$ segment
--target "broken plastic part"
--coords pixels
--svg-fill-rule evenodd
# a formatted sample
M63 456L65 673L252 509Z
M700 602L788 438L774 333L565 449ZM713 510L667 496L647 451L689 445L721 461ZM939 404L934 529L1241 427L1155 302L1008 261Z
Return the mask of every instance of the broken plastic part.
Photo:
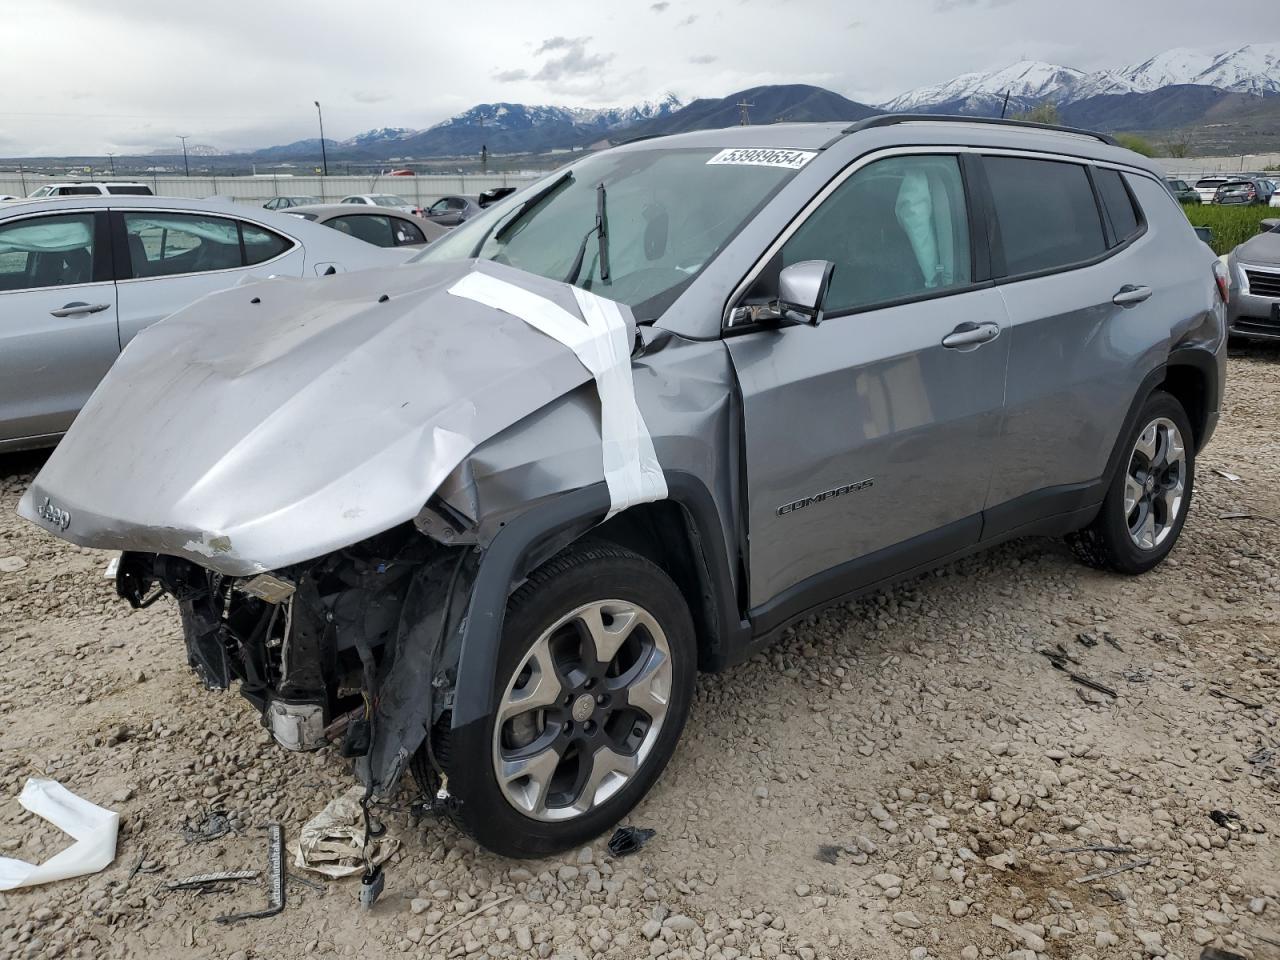
M379 864L362 875L359 896L360 905L366 909L371 909L383 891L385 884L385 875Z
M0 857L0 890L17 889L98 872L110 864L115 856L119 815L78 797L53 779L29 778L18 799L24 808L49 822L74 838L76 842L39 865L11 858Z
M289 599L297 589L295 584L281 577L270 574L261 574L251 579L239 583L238 588L241 592L272 604L279 604Z
M625 856L640 850L656 833L654 829L633 827L619 827L608 842L608 849L613 856Z
M280 913L284 908L286 902L284 860L284 838L283 825L276 823L268 824L268 854L267 873L269 888L268 906L262 910L219 916L215 918L218 923L228 924L243 920L269 917Z

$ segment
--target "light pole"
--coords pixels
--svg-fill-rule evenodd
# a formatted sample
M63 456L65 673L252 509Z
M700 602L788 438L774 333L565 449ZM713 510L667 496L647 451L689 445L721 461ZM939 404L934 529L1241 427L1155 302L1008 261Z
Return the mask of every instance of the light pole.
M186 142L190 135L178 135L178 139L182 142L183 155L184 161L184 175L190 177L188 157Z
M114 177L115 176L114 163L114 153L108 153L107 156L109 161L110 171L111 176Z
M327 157L325 145L322 114L321 107L318 101L313 101L317 110L319 122L320 138L320 144L322 155L322 171L324 176L327 176Z

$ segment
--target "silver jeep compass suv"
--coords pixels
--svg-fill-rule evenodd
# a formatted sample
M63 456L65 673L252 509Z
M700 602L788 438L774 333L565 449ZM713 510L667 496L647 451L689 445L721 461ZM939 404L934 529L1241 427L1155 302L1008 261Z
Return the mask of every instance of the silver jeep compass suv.
M1067 535L1086 562L1127 575L1148 572L1174 548L1192 501L1196 456L1214 430L1223 388L1227 276L1164 186L1160 169L1101 135L1022 124L893 115L856 123L744 127L635 142L581 158L476 216L404 266L307 280L270 279L209 296L143 332L129 345L24 497L21 514L75 544L122 550L116 588L135 607L168 593L180 613L189 663L211 688L237 682L283 746L304 750L335 742L373 796L387 794L410 769L424 793L489 849L514 856L544 855L582 843L622 818L651 787L676 748L699 670L727 669L805 613L1014 536Z

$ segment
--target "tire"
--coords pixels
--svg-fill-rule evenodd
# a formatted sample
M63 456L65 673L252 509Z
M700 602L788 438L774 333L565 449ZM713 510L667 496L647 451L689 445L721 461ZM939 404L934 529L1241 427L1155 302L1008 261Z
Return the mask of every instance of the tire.
M1142 574L1154 568L1170 553L1179 538L1191 504L1194 487L1195 459L1194 436L1184 408L1172 395L1156 389L1143 405L1135 427L1122 441L1123 456L1109 484L1100 512L1089 526L1067 537L1076 555L1089 566L1131 575Z
M544 857L582 845L618 822L645 796L675 751L693 696L696 668L695 633L682 593L662 569L636 553L606 543L573 545L537 570L509 599L494 682L494 712L457 730L434 730L433 752L448 778L451 816L460 828L493 853L516 858ZM420 754L413 769L424 789L430 780ZM617 642L616 653L604 664L600 652Z

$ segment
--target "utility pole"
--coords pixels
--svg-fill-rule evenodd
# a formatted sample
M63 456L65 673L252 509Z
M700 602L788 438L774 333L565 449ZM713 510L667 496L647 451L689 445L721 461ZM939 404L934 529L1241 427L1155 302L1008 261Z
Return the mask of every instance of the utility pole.
M1000 119L1005 119L1011 90L1006 90L1006 93L1004 97Z
M736 104L740 111L740 125L745 126L750 125L749 108L753 107L755 103L750 103L743 100Z
M190 135L178 135L178 139L182 142L184 165L184 172L185 176L190 177L188 156L186 142Z
M327 153L326 153L321 106L318 101L313 101L317 110L319 122L320 138L320 143L322 155L322 175L327 176Z
M114 163L114 158L115 154L109 152L107 155L109 161L110 173L113 178L115 176Z

